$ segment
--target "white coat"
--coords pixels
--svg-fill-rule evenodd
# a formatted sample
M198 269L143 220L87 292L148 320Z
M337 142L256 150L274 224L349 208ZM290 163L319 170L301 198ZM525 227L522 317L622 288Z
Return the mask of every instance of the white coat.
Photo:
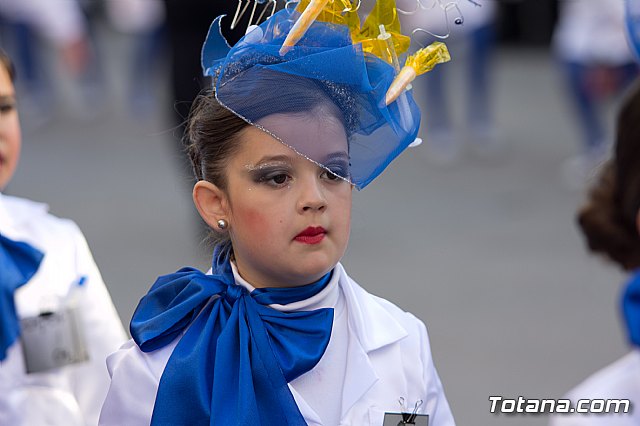
M30 244L45 254L38 270L32 279L15 292L16 309L19 318L38 315L42 309L56 311L64 301L71 287L81 277L86 277L82 291L78 293L82 319L89 356L89 361L40 373L26 374L22 345L19 339L8 349L7 357L0 364L0 425L22 426L45 425L56 426L97 425L100 408L108 389L109 379L105 363L106 356L118 348L127 338L124 330L82 233L74 222L49 215L47 205L0 194L0 233L8 238Z
M561 2L560 15L553 36L553 43L554 49L559 58L567 62L574 62L582 64L601 64L613 66L627 64L633 62L633 55L628 45L625 27L625 20L624 1L618 0L566 0Z
M429 426L455 426L454 421L439 378L433 363L426 327L420 320L385 300L369 294L348 276L339 263L334 270L338 275L338 283L346 302L348 321L349 345L342 350L347 351L347 365L343 388L341 426L362 426L369 425L382 426L385 412L398 412L400 407L398 400L402 396L411 407L419 400L423 401L417 413L429 414ZM100 419L100 426L125 425L129 426L148 425L152 414L159 381L169 357L179 339L152 353L142 353L132 340L109 357L107 363L113 380ZM319 417L290 383L290 388L300 410L309 426L323 426Z
M635 426L640 425L640 384L640 350L636 349L628 354L594 374L568 393L566 397L572 401L574 406L581 399L629 399L631 404L631 413L590 414L576 413L569 415L556 415L551 418L550 426Z

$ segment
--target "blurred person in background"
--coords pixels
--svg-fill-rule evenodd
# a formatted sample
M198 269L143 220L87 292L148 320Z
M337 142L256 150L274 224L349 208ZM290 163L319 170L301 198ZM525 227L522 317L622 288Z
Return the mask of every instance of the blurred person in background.
M70 72L77 74L82 72L86 66L88 58L88 49L86 37L86 23L78 4L75 0L69 1L29 0L3 0L0 4L0 14L6 19L16 22L26 23L35 29L54 45L61 55Z
M565 162L563 172L567 184L572 187L579 187L583 185L595 167L602 163L607 156L611 143L609 139L603 108L607 101L621 94L639 73L626 39L624 17L624 2L620 0L565 0L560 3L560 14L553 38L554 51L563 69L567 88L581 133L582 141L579 154Z
M202 77L201 66L201 55L202 41L205 39L213 18L226 13L227 18L223 19L223 26L224 34L230 45L234 45L244 34L243 30L248 25L240 25L233 30L229 28L231 18L235 13L238 1L186 0L164 0L171 59L171 88L173 99L174 118L181 131L177 136L181 141L185 123L193 101L203 88L207 86L206 79Z
M5 27L3 32L4 40L0 40L0 46L10 52L17 58L22 82L20 89L23 94L22 101L23 112L29 113L29 119L46 121L54 108L55 94L50 80L52 74L51 63L42 57L36 35L40 35L50 45L64 66L63 71L69 74L72 79L80 78L85 72L91 59L91 50L87 32L87 21L77 1L27 0L2 0L0 4L0 19Z
M117 349L126 339L125 332L82 233L73 221L49 215L47 205L5 194L4 190L11 179L18 163L21 145L21 135L13 80L15 76L10 59L0 50L0 190L0 318L0 425L23 426L47 425L84 426L97 424L100 408L108 389L109 378L105 364L106 356Z
M618 117L617 136L612 159L603 166L598 179L590 190L586 204L579 212L578 221L589 248L592 252L604 255L629 274L629 279L624 289L622 308L627 334L633 348L631 352L619 360L592 375L567 395L575 403L580 399L629 399L633 408L630 413L590 414L579 413L554 417L551 422L551 426L637 426L640 422L640 371L640 159L640 81L638 81L624 104Z
M433 34L418 30L414 37L424 46L436 41L445 41L452 57L455 61L464 63L464 81L460 81L457 75L452 75L452 67L447 63L433 69L424 80L425 84L424 96L416 93L417 99L425 104L425 143L429 158L439 163L447 164L459 158L465 140L473 150L480 154L491 155L496 153L500 146L492 113L491 80L492 53L495 45L495 26L496 4L491 1L472 2L468 0L458 0L458 7L444 7L448 2L405 0L397 0L398 8L410 14L399 14L404 33L410 33L417 29L425 30ZM454 97L449 94L452 83L464 85L465 103L465 126L457 126L452 116L452 109L449 100ZM441 39L448 34L447 39Z
M122 34L126 35L129 47L126 53L126 61L127 67L125 71L126 82L125 90L127 94L128 111L136 118L145 118L155 112L155 107L158 103L154 85L157 74L156 69L163 66L165 37L165 9L161 0L112 0L105 3L107 17L112 27Z

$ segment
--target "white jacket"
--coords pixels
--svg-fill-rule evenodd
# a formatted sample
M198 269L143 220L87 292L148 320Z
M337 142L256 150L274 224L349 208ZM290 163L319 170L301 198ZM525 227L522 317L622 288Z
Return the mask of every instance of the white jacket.
M83 39L86 34L86 22L77 0L1 0L0 5L0 12L7 18L21 22L25 22L33 26L46 38L57 45L63 45Z
M569 415L556 415L551 418L550 426L635 426L640 425L640 384L640 350L636 349L628 354L594 374L568 393L566 398L571 399L574 406L581 399L630 399L631 413L617 413L602 414L598 413L588 414L577 413Z
M561 60L586 64L624 65L633 62L633 56L628 44L625 27L624 0L565 0L561 2L560 15L554 32L553 41L554 50Z
M347 348L336 348L347 352L347 366L342 395L343 414L339 425L363 426L368 425L383 426L384 412L399 412L398 398L403 397L412 408L418 400L424 401L417 413L429 414L429 426L455 426L454 421L439 378L433 363L426 327L414 316L401 310L391 303L368 293L349 277L339 263L335 269L347 309L349 344ZM159 381L167 362L179 338L171 344L152 353L142 353L132 340L109 357L107 363L113 380L100 419L100 425L105 426L125 425L129 426L148 425L152 414ZM320 418L290 383L290 389L308 426L322 426ZM323 383L329 390L332 384ZM314 369L305 374L313 374Z
M90 361L41 373L26 375L22 344L19 339L8 350L7 358L0 363L0 425L23 426L44 425L97 425L100 408L108 388L109 378L105 364L106 356L118 348L127 339L124 330L81 231L74 222L48 214L46 205L23 199L0 194L0 233L11 239L28 243L43 252L45 256L37 272L29 282L16 291L15 298L17 313L20 318L38 315L43 309L56 311L64 301L72 285L81 277L86 277L85 284L79 294L81 314Z

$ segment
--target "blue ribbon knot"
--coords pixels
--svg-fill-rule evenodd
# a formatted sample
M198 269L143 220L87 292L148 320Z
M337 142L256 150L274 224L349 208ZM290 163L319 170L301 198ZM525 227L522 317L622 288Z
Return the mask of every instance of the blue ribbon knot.
M323 355L329 341L333 319L333 309L326 308L308 312L281 312L266 306L273 303L284 304L306 299L322 290L329 281L330 273L316 283L296 288L262 288L250 292L235 283L228 258L211 276L192 268L184 268L173 274L160 277L139 303L131 323L131 334L143 352L150 352L160 348L181 337L168 361L160 381L151 422L152 425L263 425L267 426L306 425L287 384L313 368Z
M224 298L225 296L226 301L233 305L233 303L241 297L250 294L244 287L237 285L229 285L224 293Z

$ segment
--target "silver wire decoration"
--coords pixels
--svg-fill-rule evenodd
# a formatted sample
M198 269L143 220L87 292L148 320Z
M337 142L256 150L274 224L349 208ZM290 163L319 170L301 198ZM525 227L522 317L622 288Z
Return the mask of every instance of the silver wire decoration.
M443 40L448 38L451 34L450 21L451 23L450 15L454 14L453 24L458 25L464 25L464 17L459 6L458 0L451 0L447 1L443 0L432 0L429 4L425 5L422 0L415 0L416 3L415 10L407 11L397 8L399 13L405 15L413 15L423 10L433 10L437 8L441 10L445 17L446 29L446 34L438 34L423 28L415 28L412 32L412 36L419 32L422 32L430 35L435 38ZM481 7L481 4L474 0L465 0L477 7Z

